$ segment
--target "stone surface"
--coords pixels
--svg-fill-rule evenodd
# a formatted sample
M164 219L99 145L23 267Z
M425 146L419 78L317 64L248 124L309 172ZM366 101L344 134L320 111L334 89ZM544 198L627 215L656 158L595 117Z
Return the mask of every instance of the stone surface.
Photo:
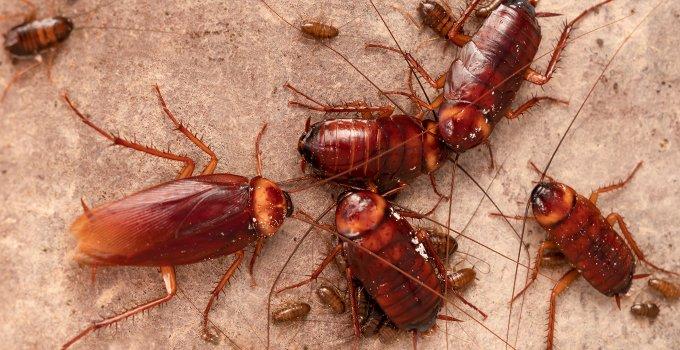
M151 84L159 83L174 113L204 137L220 158L219 171L254 176L254 139L262 123L270 123L263 144L266 175L278 181L300 176L295 146L308 115L318 120L323 116L286 105L293 96L281 86L288 81L323 101L337 102L364 99L376 105L386 100L339 56L288 27L259 1L143 1L121 0L75 19L76 25L155 29L165 32L80 29L60 48L49 82L44 65L19 80L0 107L0 257L1 333L5 348L55 348L95 319L162 295L164 288L156 268L101 268L93 284L88 269L77 266L67 255L76 244L67 227L81 211L80 197L95 205L173 178L180 167L176 164L112 147L77 120L58 96L61 89L69 92L76 103L104 127L136 140L190 155L204 165L207 158L171 128L158 105ZM679 271L677 209L680 204L679 33L680 5L666 0L639 28L599 82L551 165L550 173L586 195L596 187L624 177L639 160L645 163L627 189L600 196L602 212L618 211L625 217L639 244L652 261ZM537 175L528 167L528 160L544 166L569 122L618 44L654 5L646 2L619 0L588 17L575 32L575 37L619 19L624 19L579 38L568 47L555 78L543 89L525 84L517 101L545 93L572 101L568 107L544 104L516 121L500 123L491 139L498 168L490 172L485 148L471 151L459 159L505 213L520 214ZM637 281L622 302L622 309L579 279L558 300L556 343L557 348L680 348L678 305L651 294L644 281ZM76 348L198 348L216 348L200 338L200 316L211 289L233 258L227 257L177 268L180 294L167 305L83 339ZM306 227L290 219L281 232L268 241L256 266L256 286L242 268L210 313L212 320L221 329L220 346L259 350L266 345L266 296L275 276ZM367 2L326 1L313 3L268 0L281 15L293 22L316 17L342 27L340 36L330 43L384 89L404 89L405 64L398 56L364 48L364 42L392 43L387 31ZM515 264L479 244L460 238L459 266L478 267L478 281L463 294L491 315L483 325L505 339ZM350 348L350 314L335 315L318 304L311 285L273 297L273 306L300 299L313 305L307 321L270 327L272 348ZM456 172L451 226L459 230L473 217L465 234L508 257L516 257L519 241L506 223L487 215L496 210L465 175ZM398 9L416 17L416 1L378 2L378 6L400 43L436 75L445 70L457 52L428 30L415 27ZM522 349L543 348L551 281L542 277L513 310L509 341ZM438 328L418 341L420 348L449 348L502 349L504 344L462 312L476 316L458 303L449 307L451 314L466 321L459 323L438 322ZM279 285L289 284L309 273L325 252L326 233L311 234L285 271ZM539 10L562 13L562 17L541 19L544 37L540 53L552 48L564 21L572 18L594 1L569 1L542 1ZM395 201L415 210L427 210L436 200L426 178L420 178ZM293 195L297 207L315 215L330 202L331 187L324 186ZM40 5L39 16L81 13L96 6L96 1L56 1L56 6ZM662 309L657 321L635 319L628 310L634 301L655 300ZM410 335L404 334L385 346L375 337L363 340L362 348L411 348ZM534 223L527 222L525 239L532 256L545 233ZM14 65L6 54L0 60L0 76L4 82L29 63ZM2 1L0 13L15 14L25 9L19 1ZM447 166L436 175L442 188L448 188L452 170ZM0 19L0 30L6 31L19 22L21 17ZM345 288L333 266L322 277ZM448 205L442 205L433 218L446 223ZM563 268L543 272L555 281L567 270ZM398 98L398 104L410 108L407 100ZM534 65L545 68L546 57ZM522 222L511 222L519 232Z

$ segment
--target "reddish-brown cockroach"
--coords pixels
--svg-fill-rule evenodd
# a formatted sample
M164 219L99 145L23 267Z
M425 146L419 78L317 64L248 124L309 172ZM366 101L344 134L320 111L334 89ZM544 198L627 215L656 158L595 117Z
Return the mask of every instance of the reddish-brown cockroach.
M451 258L458 248L458 244L455 238L450 234L438 228L434 228L426 230L429 238L431 242L434 247L437 254L442 260L446 261Z
M322 40L329 39L336 37L339 33L339 29L331 25L316 21L306 20L300 24L300 30L304 33L316 39Z
M302 302L297 302L286 305L272 312L272 319L274 323L282 323L299 320L305 318L309 313L311 309L310 305L306 303Z
M461 33L462 26L481 0L473 0L453 25L446 11L428 2L421 6L421 13L428 23L439 33L447 29L446 37L455 44L462 47L446 74L435 80L411 55L400 50L379 44L368 44L367 47L381 48L403 54L409 64L435 89L444 90L431 104L423 101L412 93L395 92L407 96L423 108L437 111L438 125L438 136L457 154L487 142L494 127L502 118L514 119L542 100L565 102L548 96L534 97L514 110L510 107L524 79L540 86L547 83L554 73L556 64L565 47L570 34L576 23L586 15L612 0L606 0L586 10L565 26L545 73L541 74L529 67L536 55L541 36L534 8L528 0L505 0L493 11L473 37Z
M622 217L615 211L604 217L596 204L600 194L620 189L629 183L641 166L642 162L637 165L625 180L596 189L586 198L570 187L553 179L546 175L553 159L597 84L627 41L642 23L661 3L660 1L627 36L620 44L597 78L560 139L530 196L524 217L526 221L529 205L531 205L534 218L547 233L547 240L543 241L539 247L534 269L530 280L524 288L512 298L513 302L534 282L541 265L544 250L559 250L572 267L555 285L550 295L547 342L547 349L553 349L557 297L580 275L603 295L615 297L617 304L620 308L620 295L629 292L633 279L648 277L648 274L635 275L635 257L642 262L654 269L674 274L651 263L638 246ZM617 222L623 236L622 238L612 227Z
M450 286L455 289L460 290L465 288L474 281L476 277L476 273L474 269L470 268L464 268L448 274L447 279Z
M278 292L300 286L315 280L332 260L341 253L347 261L346 276L350 297L350 305L355 336L360 338L361 332L355 290L357 284L363 286L390 322L400 329L416 333L426 331L433 326L437 318L448 320L456 320L448 316L439 315L446 281L440 277L446 274L444 263L437 255L435 250L424 230L415 230L385 198L371 191L353 191L344 193L339 199L336 210L335 226L341 241L315 270L308 279L282 289ZM454 291L455 295L464 301L461 296ZM477 309L485 318L485 314Z
M256 248L250 263L250 271L266 238L275 234L294 209L289 195L273 182L263 177L259 144L266 124L258 135L256 145L257 176L251 179L226 173L214 174L218 159L213 151L175 118L162 97L159 88L155 86L160 105L175 127L200 149L210 156L210 161L200 175L192 176L195 162L190 158L159 150L117 137L101 128L76 108L67 95L62 95L68 105L81 121L115 144L158 157L183 162L184 166L175 180L166 182L115 201L89 209L83 202L84 213L70 227L78 242L75 253L75 261L92 267L107 266L160 266L167 291L167 295L91 325L64 344L66 348L93 331L117 322L166 302L173 298L177 289L174 266L193 263L220 256L234 254L235 259L213 291L204 312L203 325L206 332L209 312L216 298L243 261L245 248L256 242Z
M636 316L645 317L653 319L657 317L660 311L658 305L652 302L645 302L641 303L637 303L632 305L630 309L631 313Z
M327 285L322 285L316 289L316 294L320 301L325 305L332 309L335 313L340 314L345 313L345 303L343 299L335 288Z
M672 299L676 299L680 297L680 287L676 284L666 280L657 278L652 278L648 280L648 285L653 289L657 291L662 294L665 298Z

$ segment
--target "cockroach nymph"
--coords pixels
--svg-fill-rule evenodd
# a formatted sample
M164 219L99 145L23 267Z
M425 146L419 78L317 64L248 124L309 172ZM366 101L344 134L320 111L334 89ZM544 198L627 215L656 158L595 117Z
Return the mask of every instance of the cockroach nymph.
M308 315L312 307L308 304L303 302L296 302L282 307L272 312L272 319L274 323L281 323L298 320L302 319Z

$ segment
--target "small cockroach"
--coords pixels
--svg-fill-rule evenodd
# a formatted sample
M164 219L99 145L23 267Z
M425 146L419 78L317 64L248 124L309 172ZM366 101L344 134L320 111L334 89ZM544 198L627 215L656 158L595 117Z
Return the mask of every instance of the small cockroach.
M302 319L307 316L311 309L310 305L306 303L302 302L292 303L288 305L282 307L272 312L272 321L275 323L281 323L298 320Z
M340 314L345 313L345 303L343 299L335 288L327 285L322 285L316 289L316 294L320 301L325 305L331 308L335 313Z
M312 37L316 39L323 40L331 39L339 35L339 29L331 25L323 23L316 21L305 20L300 24L300 29L303 33Z
M425 25L433 29L440 36L447 39L450 31L456 23L456 21L447 9L436 1L432 0L425 0L420 3L418 10L421 19Z
M455 289L460 290L465 288L474 281L476 277L476 273L474 269L470 268L464 268L448 274L448 282L451 287Z
M70 227L78 242L74 255L76 262L94 267L103 266L160 266L167 291L167 295L136 307L118 315L94 323L64 344L65 349L91 332L167 302L173 298L177 290L174 266L194 263L211 258L234 254L235 259L213 291L204 312L203 325L206 332L209 312L215 300L243 261L245 248L257 242L250 264L250 272L265 239L275 234L293 210L291 198L273 182L261 176L262 170L259 143L266 126L262 128L256 142L257 176L251 179L226 173L213 174L218 161L214 152L178 121L170 111L156 86L159 101L166 115L189 140L210 156L211 160L200 175L192 176L195 162L191 159L122 139L102 129L77 109L65 93L63 97L68 105L81 121L115 144L162 158L183 162L184 166L176 179L90 209L83 203L84 212Z
M458 244L456 239L452 235L441 230L437 228L435 229L430 229L426 230L428 234L429 239L434 247L437 254L441 259L445 261L451 258L458 248Z
M648 281L648 285L653 289L657 291L662 294L665 298L672 299L676 299L680 297L680 287L676 284L666 280L657 278L650 278Z
M653 319L657 317L660 311L659 306L652 302L644 302L642 303L637 303L632 305L630 310L633 315Z

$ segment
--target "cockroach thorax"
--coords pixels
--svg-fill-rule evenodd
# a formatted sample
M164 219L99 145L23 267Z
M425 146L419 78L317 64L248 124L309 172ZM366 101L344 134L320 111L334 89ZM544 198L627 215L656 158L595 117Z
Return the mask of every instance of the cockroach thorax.
M576 195L574 190L568 186L558 182L540 182L533 190L531 194L531 200L533 213L538 223L545 228L550 228L561 221L568 216L574 204Z
M250 181L252 206L253 212L253 219L259 233L264 236L273 236L283 224L286 217L291 215L293 210L293 205L288 194L282 190L273 182L265 178L257 176Z
M354 238L359 237L362 233L375 228L381 223L385 215L387 206L387 202L383 197L376 193L369 191L359 191L355 192L347 192L338 203L336 214L336 225L338 232L348 238Z

